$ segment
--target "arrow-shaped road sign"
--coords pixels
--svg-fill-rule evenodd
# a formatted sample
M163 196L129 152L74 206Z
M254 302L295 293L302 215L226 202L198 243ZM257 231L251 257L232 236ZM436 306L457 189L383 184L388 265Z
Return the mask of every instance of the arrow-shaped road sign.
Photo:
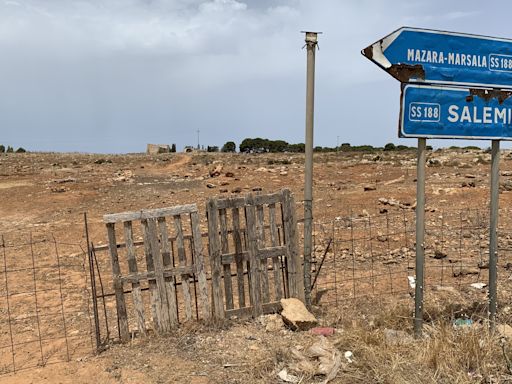
M480 87L512 89L512 40L468 34L403 27L366 48L362 51L363 55L381 67L401 82L424 82L429 83L474 86Z

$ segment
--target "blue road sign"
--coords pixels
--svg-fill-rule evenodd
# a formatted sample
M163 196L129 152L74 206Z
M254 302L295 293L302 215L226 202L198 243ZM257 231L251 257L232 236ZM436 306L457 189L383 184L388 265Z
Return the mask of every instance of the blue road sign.
M512 89L512 40L476 35L403 27L366 48L361 53L365 56L402 82L423 81L427 83L442 84L457 84L461 85Z
M512 92L477 89L446 87L430 85L406 84L402 91L399 137L474 139L512 140Z

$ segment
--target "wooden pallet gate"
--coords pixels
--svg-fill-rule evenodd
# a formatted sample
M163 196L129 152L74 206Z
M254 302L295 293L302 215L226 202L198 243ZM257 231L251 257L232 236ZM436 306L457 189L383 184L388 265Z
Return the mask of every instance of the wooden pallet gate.
M210 199L207 204L209 245L212 281L212 296L214 317L221 318L237 315L251 315L255 317L265 313L275 312L280 308L279 300L284 297L294 297L303 299L302 265L299 258L296 231L295 204L290 191L285 189L277 193L265 195L249 195L242 197L220 199L214 198ZM237 289L233 288L232 276L235 280ZM268 226L264 219L268 217Z
M109 248L112 264L113 282L116 300L120 337L122 341L129 340L130 334L124 288L124 284L131 284L131 293L137 329L142 335L147 333L145 309L141 292L141 282L148 283L153 329L158 333L165 333L178 325L180 307L184 308L186 320L192 320L192 299L190 279L194 276L193 283L197 277L199 291L194 298L201 308L203 318L209 319L211 313L209 304L203 251L197 206L192 204L182 206L105 215L104 220L107 228ZM142 228L145 260L145 271L139 271L133 237L133 223L139 221ZM190 248L189 257L187 257L183 227L183 220L187 215L191 225ZM117 249L125 246L129 273L122 273ZM125 243L117 244L115 223L122 223ZM176 280L180 276L183 302L179 304ZM168 224L173 226L175 236L169 236Z

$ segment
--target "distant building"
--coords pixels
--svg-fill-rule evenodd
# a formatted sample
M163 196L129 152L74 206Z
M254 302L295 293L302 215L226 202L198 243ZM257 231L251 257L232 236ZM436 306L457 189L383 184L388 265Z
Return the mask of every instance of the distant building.
M147 154L153 154L151 155L165 153L169 153L171 152L171 148L169 145L165 144L147 144Z

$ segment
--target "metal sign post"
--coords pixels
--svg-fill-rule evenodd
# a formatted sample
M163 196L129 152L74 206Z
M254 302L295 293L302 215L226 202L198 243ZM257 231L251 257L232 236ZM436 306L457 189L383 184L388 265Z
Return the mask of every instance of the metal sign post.
M416 337L421 336L423 323L423 299L424 277L424 248L425 218L425 173L426 151L426 138L418 138L417 167L417 190L416 213L416 263L415 270L416 274L415 285L415 305L414 332Z
M306 101L306 119L305 142L305 176L304 199L304 275L305 303L308 308L311 308L311 265L312 243L312 229L313 207L312 201L313 189L313 139L314 117L315 55L318 42L318 32L303 32L305 35L305 39L307 51L307 78Z
M500 140L492 140L491 177L490 210L490 233L489 256L489 311L490 329L493 331L495 327L497 304L497 227L499 211L499 170L500 148Z

